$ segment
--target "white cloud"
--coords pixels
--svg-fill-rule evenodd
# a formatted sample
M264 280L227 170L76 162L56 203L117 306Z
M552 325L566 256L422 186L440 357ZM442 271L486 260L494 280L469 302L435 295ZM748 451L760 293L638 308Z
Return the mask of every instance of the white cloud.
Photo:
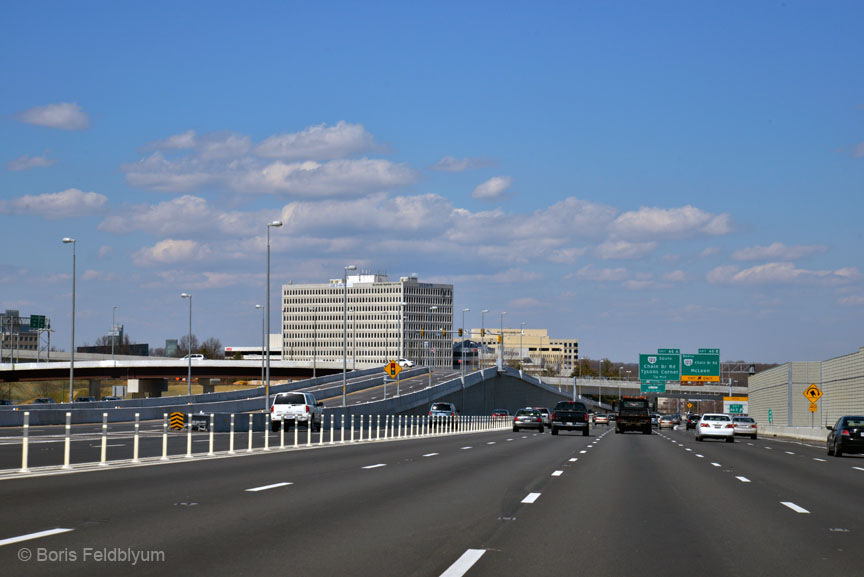
M710 283L715 284L749 285L770 284L784 284L843 283L860 277L860 273L854 268L848 267L833 271L827 270L810 270L798 268L792 263L779 263L775 262L756 266L742 270L735 266L722 266L714 269L708 273L707 278Z
M82 130L89 127L89 115L76 103L56 103L32 108L17 114L16 118L22 122L41 126L66 130Z
M702 251L700 252L699 256L704 258L712 256L719 253L721 249L718 247L707 247Z
M642 258L652 252L657 246L656 242L633 243L621 240L617 241L611 240L603 243L596 247L595 252L598 257L604 259L635 259Z
M197 142L196 131L190 130L186 132L170 136L162 140L157 141L146 146L144 148L156 149L179 150L196 148Z
M629 274L626 268L604 269L596 269L591 265L587 265L566 278L574 278L580 280L585 280L601 282L607 282L622 281L628 278Z
M271 136L260 143L255 149L256 156L284 160L330 160L364 153L375 152L377 148L373 137L361 124L351 124L341 121L334 126L328 127L324 124L310 127L300 132Z
M105 257L109 255L113 250L114 249L110 246L106 245L103 245L99 247L98 252L98 256L100 259Z
M203 198L190 195L185 195L180 197L151 206L143 205L129 207L124 214L116 214L108 217L99 224L99 230L115 233L126 233L139 230L163 237L172 237L210 233L215 235L236 237L253 235L264 230L263 224L256 231L255 224L267 223L268 215L249 212L222 211L213 207ZM274 219L271 213L269 220Z
M677 270L668 272L663 275L663 279L670 282L682 282L686 280L686 273L680 270Z
M573 264L579 260L588 250L584 248L568 248L550 251L548 254L548 261L566 264Z
M685 238L697 235L722 235L731 232L730 218L728 214L713 214L689 205L683 207L668 209L653 207L643 207L636 211L629 211L622 214L610 225L610 231L618 237L629 239L672 239Z
M108 201L106 196L93 192L85 192L73 188L55 193L48 193L36 196L28 195L6 201L0 200L0 214L34 214L50 220L57 220L66 218L88 216L100 212Z
M491 161L479 158L457 158L450 156L445 156L438 161L434 165L430 167L431 170L447 172L461 172L474 169L484 168L492 165Z
M855 296L844 297L837 300L839 304L848 305L864 305L864 295L853 295Z
M182 240L166 239L151 247L144 247L132 255L133 262L140 266L151 266L161 264L172 264L199 261L205 261L213 257L213 253L209 247L192 240Z
M338 160L322 163L311 161L288 164L278 161L262 168L245 170L237 174L230 184L231 188L239 192L279 193L299 197L356 197L375 192L395 189L411 185L416 179L415 171L405 165L393 163L387 160L363 158Z
M750 247L736 251L731 255L734 260L745 261L766 260L770 261L787 260L796 260L816 253L828 251L828 247L824 245L809 245L787 246L779 242L775 242L768 246L758 246Z
M864 157L864 142L858 144L853 153L853 157L857 158L861 158Z
M81 276L82 280L89 281L99 281L106 282L113 281L116 276L112 273L90 269L85 271Z
M56 160L50 159L47 157L47 153L40 156L32 156L24 155L14 160L7 163L7 169L11 171L17 171L28 170L34 168L51 166L56 163Z
M512 181L511 177L507 176L493 177L477 186L472 193L472 197L476 199L489 200L496 200L505 197L511 185Z

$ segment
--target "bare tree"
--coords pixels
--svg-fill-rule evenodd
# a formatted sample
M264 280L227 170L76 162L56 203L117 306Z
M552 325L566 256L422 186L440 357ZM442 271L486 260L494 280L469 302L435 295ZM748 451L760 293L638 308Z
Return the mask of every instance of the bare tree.
M214 337L210 337L201 344L199 351L209 359L220 359L224 358L224 349L219 339Z
M194 334L188 335L188 334L179 339L175 356L178 357L183 357L188 354L194 354L199 352L200 346L196 335ZM191 338L191 347L190 344L190 336Z

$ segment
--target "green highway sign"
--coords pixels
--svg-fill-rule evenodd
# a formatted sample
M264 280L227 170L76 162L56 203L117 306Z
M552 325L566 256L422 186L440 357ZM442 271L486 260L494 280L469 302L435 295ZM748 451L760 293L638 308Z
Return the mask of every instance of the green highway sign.
M668 354L640 354L639 369L639 377L640 381L655 381L659 382L676 381L680 380L681 356L676 354L666 355Z
M720 382L720 368L719 355L715 354L683 354L681 357L681 381L698 382Z
M697 350L699 354L708 354L719 355L720 353L720 349L713 349L701 348Z
M729 408L728 413L731 414L742 414L743 412L743 404L729 404Z
M666 388L665 383L651 383L643 382L641 385L641 393L647 393L652 392L661 393L665 392Z
M30 326L31 330L38 329L45 329L45 315L30 315Z
M676 355L680 354L680 349L658 349L658 354L661 354Z

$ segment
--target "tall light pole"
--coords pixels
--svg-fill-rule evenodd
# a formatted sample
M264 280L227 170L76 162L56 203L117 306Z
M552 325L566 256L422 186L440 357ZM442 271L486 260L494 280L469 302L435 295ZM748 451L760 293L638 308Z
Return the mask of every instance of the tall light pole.
M352 308L349 312L351 312L352 317L352 371L357 369L356 368L356 310Z
M522 348L525 322L520 322L520 336L519 359L519 365L520 371L523 367L524 352L522 352Z
M481 371L484 367L485 355L485 314L489 312L489 310L485 309L481 311L481 330L480 334L481 338L481 358L480 367Z
M499 356L500 360L499 370L502 370L504 366L504 344L503 321L504 316L508 313L502 311L500 314L500 352Z
M312 311L312 379L318 379L318 310L314 307L309 307L309 310Z
M261 380L263 385L265 378L265 357L264 353L265 349L265 339L266 331L265 324L264 305L256 304L254 308L262 310L262 338L261 361Z
M438 309L438 307L434 305L428 308L426 338L430 340L424 341L424 345L426 349L426 364L428 372L428 384L431 389L431 377L432 371L430 355L432 333L430 329L431 327L431 322L432 312Z
M461 353L461 364L462 376L464 379L465 369L465 348L464 350L465 342L465 337L464 333L465 323L465 312L470 312L470 308L462 308L462 330ZM452 365L452 359L451 362Z
M344 267L343 272L343 379L342 402L342 406L345 407L347 402L346 396L347 384L347 299L347 273L349 270L354 271L358 268L354 265L349 265Z
M188 394L191 398L191 375L192 353L192 295L189 293L182 293L180 298L189 299L189 321L187 349L188 370L187 373Z
M115 312L118 306L112 305L112 325L111 329L112 345L112 363L116 369L115 351L116 329Z
M72 296L71 348L70 372L69 391L69 403L73 401L74 364L75 354L75 321L76 287L76 239L67 237L62 239L63 244L72 244L73 254Z
M266 285L266 300L265 304L266 308L266 320L265 337L266 359L265 386L265 404L264 409L266 413L269 409L270 366L270 228L283 226L282 222L277 220L267 224ZM280 335L283 333L280 327ZM282 315L280 313L280 320Z

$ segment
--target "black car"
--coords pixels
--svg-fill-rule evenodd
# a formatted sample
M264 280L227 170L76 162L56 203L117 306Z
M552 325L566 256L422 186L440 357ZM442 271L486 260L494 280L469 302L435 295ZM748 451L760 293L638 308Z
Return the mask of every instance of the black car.
M14 404L10 401L11 400L2 399L0 399L0 405L6 406Z
M32 401L33 404L51 404L55 402L53 399L42 397L38 398L37 398Z
M826 427L831 431L828 436L827 441L827 449L828 455L832 455L836 457L840 457L845 453L864 453L864 416L843 416L832 426Z
M686 430L694 429L696 428L701 417L701 415L697 414L691 414L687 416L686 423Z
M79 396L74 399L74 402L78 403L81 402L92 402L96 401L96 398L92 396Z

